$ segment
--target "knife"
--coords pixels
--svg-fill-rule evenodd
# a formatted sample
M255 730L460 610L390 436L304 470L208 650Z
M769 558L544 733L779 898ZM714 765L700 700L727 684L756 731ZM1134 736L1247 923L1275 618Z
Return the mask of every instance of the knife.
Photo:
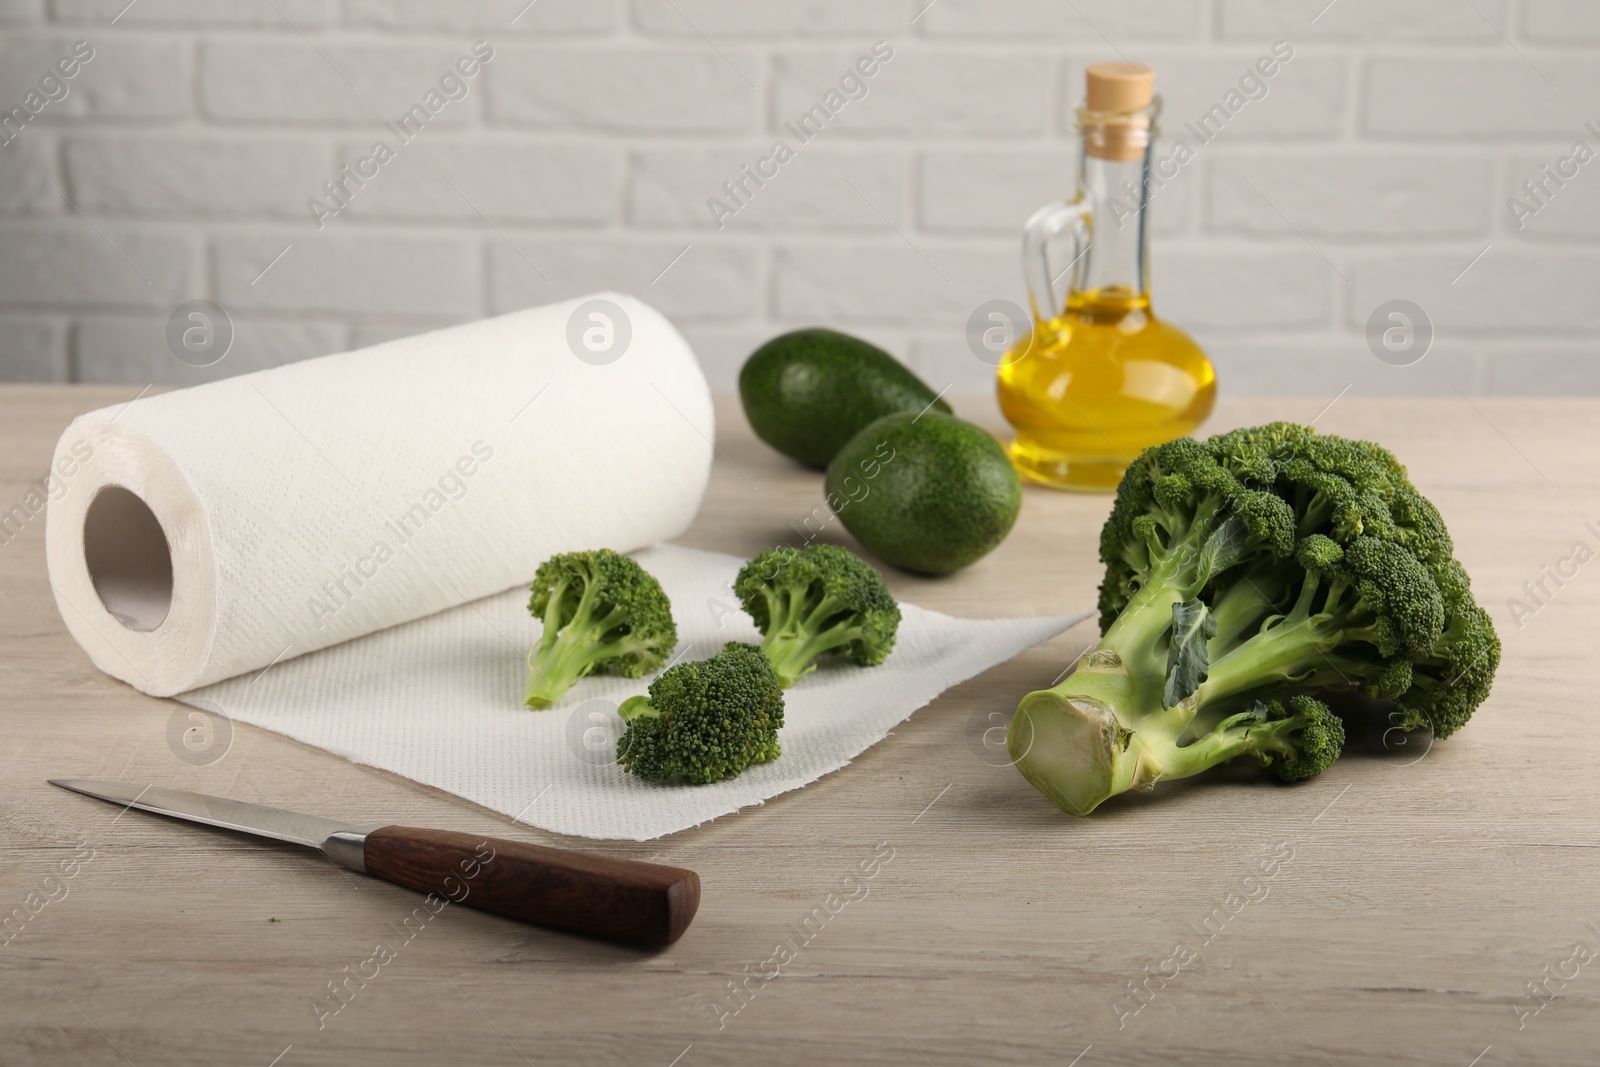
M152 785L74 779L49 781L54 785L122 806L313 848L341 866L452 902L516 919L618 941L654 947L669 945L680 937L696 914L700 893L699 875L685 869L449 831L380 824L358 825L272 807Z

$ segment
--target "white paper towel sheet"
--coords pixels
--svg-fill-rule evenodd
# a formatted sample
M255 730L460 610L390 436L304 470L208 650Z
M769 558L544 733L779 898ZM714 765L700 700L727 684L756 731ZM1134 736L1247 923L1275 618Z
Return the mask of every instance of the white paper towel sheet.
M575 836L645 840L680 831L802 786L846 764L940 692L1088 618L1088 614L998 620L962 620L904 603L897 645L886 663L870 669L831 661L787 690L781 757L725 782L701 786L649 784L615 766L615 745L622 728L615 706L646 689L649 681L597 676L581 680L559 706L538 712L522 707L525 653L538 639L540 625L526 611L527 593L520 588L179 696L181 700L445 790L532 825ZM742 559L662 544L635 553L640 563L659 579L672 602L680 636L677 660L707 658L731 640L759 642L760 636L730 590Z

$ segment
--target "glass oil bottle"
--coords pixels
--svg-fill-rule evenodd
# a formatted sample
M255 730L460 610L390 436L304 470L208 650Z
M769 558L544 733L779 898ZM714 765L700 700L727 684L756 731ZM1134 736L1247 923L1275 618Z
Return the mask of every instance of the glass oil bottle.
M1148 269L1149 173L1160 108L1151 67L1109 62L1088 68L1086 97L1077 114L1082 142L1076 198L1043 207L1028 222L1024 237L1024 272L1030 294L1033 329L1002 358L998 380L999 405L1017 433L1009 452L1024 478L1062 490L1114 491L1127 465L1146 447L1193 432L1210 414L1215 394L1215 372L1208 358L1184 332L1156 317L1151 306Z

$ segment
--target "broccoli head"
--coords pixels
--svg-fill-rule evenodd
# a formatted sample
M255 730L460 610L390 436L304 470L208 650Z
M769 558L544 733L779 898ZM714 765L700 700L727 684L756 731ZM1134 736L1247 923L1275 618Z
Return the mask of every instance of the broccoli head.
M901 616L898 605L877 569L847 550L834 545L813 545L802 549L774 548L750 560L738 574L733 590L764 635L762 649L770 659L783 686L787 687L816 668L816 658L828 652L846 656L861 666L882 664L892 650Z
M667 670L649 686L648 696L636 696L624 702L618 710L628 726L618 742L618 763L647 781L705 784L737 776L751 764L774 760L781 754L777 734L783 724L784 702L781 686L769 661L757 646L731 642L712 659L680 664Z
M601 671L636 679L660 666L678 642L669 600L658 582L632 558L607 549L556 555L538 567L528 610L544 624L539 644L530 652L525 704L535 708L547 708L560 699L579 678Z
M1007 738L1014 762L1027 779L1069 813L1087 814L1110 796L1203 771L1238 755L1253 754L1284 781L1312 777L1331 765L1343 744L1343 724L1318 697L1342 696L1399 707L1402 726L1444 737L1460 727L1489 693L1501 649L1490 618L1476 602L1438 510L1416 490L1396 457L1375 444L1319 434L1307 427L1277 423L1218 435L1203 443L1184 438L1148 449L1127 469L1102 536L1101 641L1059 685L1024 697Z

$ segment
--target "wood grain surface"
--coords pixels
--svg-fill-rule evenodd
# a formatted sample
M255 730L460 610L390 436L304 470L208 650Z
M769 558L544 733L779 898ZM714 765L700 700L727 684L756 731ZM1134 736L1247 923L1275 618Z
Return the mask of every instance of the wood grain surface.
M1600 1054L1600 821L1600 559L1572 562L1577 543L1600 550L1600 401L1370 398L1338 399L1225 399L1207 431L1283 417L1386 442L1441 509L1506 646L1497 686L1472 723L1447 741L1381 756L1354 750L1318 780L1288 788L1232 771L1110 803L1089 820L1062 816L1008 767L992 742L1022 693L1050 683L1092 638L1087 624L949 691L843 770L768 803L652 843L598 843L559 838L399 778L240 724L203 764L169 740L189 710L102 677L65 633L44 574L42 516L0 535L0 667L5 733L0 749L0 911L13 915L0 945L0 1064L595 1064L1102 1065L1402 1065L1595 1064ZM670 949L652 954L451 906L418 916L415 893L348 872L304 851L117 810L44 784L52 776L146 780L359 821L436 827L671 864L699 871L704 897L693 927ZM889 575L900 598L961 616L990 617L1079 610L1095 602L1095 539L1109 499L1029 489L1016 531L990 558L946 580ZM822 507L820 480L753 442L735 405L723 404L710 497L684 544L746 555L789 539ZM133 398L137 388L0 387L0 508L22 501L43 475L55 437L75 413ZM835 523L821 537L849 544Z

